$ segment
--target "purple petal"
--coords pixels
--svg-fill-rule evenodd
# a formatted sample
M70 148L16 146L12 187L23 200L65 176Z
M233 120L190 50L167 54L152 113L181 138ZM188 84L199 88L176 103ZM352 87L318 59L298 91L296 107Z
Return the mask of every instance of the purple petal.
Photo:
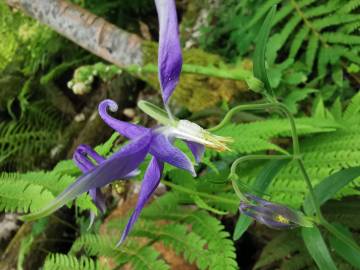
M199 163L204 155L205 149L204 145L198 143L187 141L185 141L187 145L191 151L194 156L196 163Z
M164 103L167 103L179 80L182 66L182 57L179 36L179 31L178 24L175 1L173 0L155 0L156 7L159 21L159 45L158 58L159 78L162 91L162 95Z
M99 164L106 160L105 159L104 157L100 155L88 145L82 144L78 146L75 152L85 156L88 156L95 160L96 163Z
M91 189L89 190L89 194L92 198L97 208L103 213L105 213L106 209L105 199L104 196L101 191L100 188L94 188L96 189Z
M95 188L99 188L115 180L120 179L127 175L131 172L135 170L144 159L149 150L149 147L153 136L150 130L141 137L124 146L121 150L113 155L108 159L93 169L76 180L76 182L71 185L65 190L53 201L47 206L38 212L21 217L24 220L31 220L43 217L50 214L58 209L71 200L72 200L81 194Z
M88 158L90 157L95 160L96 163L99 164L105 161L105 158L100 155L95 151L88 145L80 144L76 149L73 155L73 159L75 163L83 173L85 173L93 169L96 165Z
M122 135L127 138L132 139L142 136L148 129L144 127L134 124L119 120L115 118L114 118L108 114L107 109L108 109L113 112L115 112L118 110L118 106L116 102L112 100L108 99L106 99L101 102L98 107L99 114L105 123Z
M190 172L193 176L197 176L193 165L190 159L181 151L172 145L168 138L162 134L158 134L154 136L150 150L150 153L158 159L162 161L170 164L178 168L186 170Z
M95 160L96 164L100 164L106 160L103 156L100 155L89 146L87 145L82 144L77 147L74 153L73 158L74 161L79 168L83 173L85 173L93 169L96 165L88 158L90 157ZM124 176L124 180L132 178L140 174L140 171L137 169L128 174L128 175Z
M96 163L99 164L103 163L106 159L100 155L89 146L83 144L78 146L73 155L73 160L83 173L87 173L97 166L88 158L90 157L95 160ZM100 188L94 188L89 190L89 195L91 196L94 203L99 210L103 213L106 211L106 207L104 197L101 192ZM94 220L95 214L91 212L91 221L89 227L90 228Z
M118 246L123 242L129 233L137 219L140 213L144 206L155 190L159 184L163 169L163 162L159 161L154 157L153 157L148 167L143 180L136 207L129 220L124 230L120 240L117 245Z

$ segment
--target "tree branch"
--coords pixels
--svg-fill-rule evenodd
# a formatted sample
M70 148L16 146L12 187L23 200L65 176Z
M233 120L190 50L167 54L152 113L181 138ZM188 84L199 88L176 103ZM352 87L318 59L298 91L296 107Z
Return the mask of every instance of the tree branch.
M65 0L6 0L9 6L21 10L35 19L47 25L60 34L66 37L85 49L112 63L121 67L132 65L143 65L143 56L141 47L142 43L142 39L138 36L127 32L121 29L99 17Z

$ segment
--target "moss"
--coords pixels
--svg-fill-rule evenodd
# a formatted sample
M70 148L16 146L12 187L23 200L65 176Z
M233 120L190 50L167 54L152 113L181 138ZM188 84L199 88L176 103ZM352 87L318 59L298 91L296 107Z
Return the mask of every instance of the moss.
M188 109L193 112L199 111L213 106L220 102L224 101L228 102L241 92L248 91L248 88L245 82L241 81L226 80L217 78L183 73L180 78L179 84L173 96L173 101L180 106L184 106ZM191 49L183 51L184 64L194 64L204 66L210 65L220 68L230 68L218 55L207 53L200 49ZM143 46L145 64L157 64L157 44L152 42L145 42ZM159 86L157 74L146 74L141 77L156 89L160 89ZM245 61L241 65L247 69L251 69L251 66Z

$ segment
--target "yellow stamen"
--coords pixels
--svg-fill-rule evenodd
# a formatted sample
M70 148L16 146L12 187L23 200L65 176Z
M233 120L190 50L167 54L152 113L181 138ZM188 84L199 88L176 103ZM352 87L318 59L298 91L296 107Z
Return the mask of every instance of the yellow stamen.
M275 221L285 224L289 224L290 223L289 219L288 219L281 215L276 215L274 218Z
M230 137L225 137L214 135L208 132L204 132L203 135L205 140L209 142L206 146L210 148L214 149L221 152L224 151L231 151L231 149L226 145L229 143L233 142L233 139Z

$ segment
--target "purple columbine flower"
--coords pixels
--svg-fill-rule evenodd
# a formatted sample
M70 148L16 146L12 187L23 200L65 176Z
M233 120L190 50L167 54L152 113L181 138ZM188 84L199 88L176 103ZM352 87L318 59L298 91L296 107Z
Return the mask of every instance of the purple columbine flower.
M137 204L124 231L119 244L123 242L133 226L145 204L155 190L160 181L165 162L175 167L186 170L194 176L197 176L194 167L190 159L181 151L172 145L175 139L180 139L184 141L192 152L196 161L200 160L206 146L222 151L227 149L225 143L228 139L213 135L194 123L184 120L180 120L169 126L159 126L153 129L122 121L114 118L108 114L108 110L117 111L117 104L111 100L103 100L99 106L99 113L101 118L112 128L131 141L116 153L107 159L104 159L88 146L80 145L74 153L74 160L84 174L65 190L53 201L49 205L37 212L22 217L23 220L31 220L47 216L78 196L85 192L89 192L96 206L102 211L104 210L104 204L101 198L100 188L116 180L125 179L134 176L138 167L143 161L147 154L153 155L151 161L145 173L140 192ZM98 164L94 164L89 158L93 159Z
M194 167L190 159L182 152L172 145L175 139L181 139L186 143L193 154L197 163L199 162L204 152L205 146L221 151L228 150L226 144L230 139L213 135L194 123L184 120L177 120L168 115L160 113L159 119L168 119L160 123L164 124L155 128L148 128L118 120L108 114L108 110L115 112L118 108L116 103L111 100L104 100L99 105L99 113L102 119L112 128L131 141L109 158L104 159L88 146L81 145L75 152L74 157L75 162L83 172L82 176L66 189L52 202L47 206L39 211L22 217L23 220L31 220L43 217L50 214L83 193L88 191L99 211L104 211L104 203L101 197L100 188L116 180L126 179L134 175L138 167L149 153L152 157L144 176L137 204L123 233L118 245L124 241L137 219L142 209L158 185L160 181L165 163L189 172L194 176L196 175ZM155 0L156 5L159 16L160 35L159 56L159 76L165 107L179 79L182 63L175 4L174 0ZM154 105L147 105L143 102L143 108L149 108L150 114L159 115L159 110L153 109ZM89 158L95 161L94 164Z
M155 0L155 2L159 20L159 43L158 60L159 78L162 94L164 104L167 104L169 99L179 80L182 66L182 57L179 34L178 24L175 1L173 0Z
M253 218L259 222L271 228L276 229L287 229L294 228L300 226L308 227L312 227L312 222L300 212L291 209L283 205L270 202L253 195L247 194L246 197L253 202L241 202L239 208L240 212L244 214Z

